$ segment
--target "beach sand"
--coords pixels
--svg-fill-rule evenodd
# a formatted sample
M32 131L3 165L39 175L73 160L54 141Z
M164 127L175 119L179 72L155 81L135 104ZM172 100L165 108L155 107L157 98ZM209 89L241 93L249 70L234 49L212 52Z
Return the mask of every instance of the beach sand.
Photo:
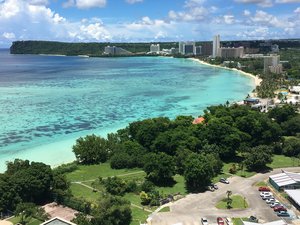
M262 81L262 79L257 76L254 75L250 73L245 72L241 70L239 70L235 68L230 68L219 65L216 65L210 64L206 62L199 59L193 58L189 58L192 60L208 66L212 66L213 67L225 69L229 70L236 71L244 75L251 77L253 79L255 86L260 86L260 85Z

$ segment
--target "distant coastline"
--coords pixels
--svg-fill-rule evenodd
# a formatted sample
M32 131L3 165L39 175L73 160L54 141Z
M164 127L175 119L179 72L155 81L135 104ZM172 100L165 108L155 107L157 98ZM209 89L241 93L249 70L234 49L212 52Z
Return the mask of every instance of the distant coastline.
M254 81L255 87L260 86L260 85L262 81L262 79L257 76L254 75L250 73L245 72L241 70L234 68L230 68L223 66L211 64L199 59L193 58L189 58L194 61L195 61L204 65L210 66L218 68L225 69L233 71L236 71L244 75L251 77Z

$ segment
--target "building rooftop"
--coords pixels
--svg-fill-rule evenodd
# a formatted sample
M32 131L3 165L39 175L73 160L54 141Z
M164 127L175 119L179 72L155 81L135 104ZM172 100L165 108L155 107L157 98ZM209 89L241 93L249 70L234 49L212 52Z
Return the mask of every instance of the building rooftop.
M54 217L56 218L53 218L41 224L42 225L77 225L73 223L65 220L58 217Z
M282 173L270 176L271 179L280 187L288 185L293 184L300 182L300 175L299 173L295 173L283 171Z
M289 196L296 204L300 206L300 190L285 190L285 191Z
M278 220L276 221L264 223L261 225L286 225L288 224L284 221L282 220ZM243 224L246 225L259 225L258 223L243 221Z

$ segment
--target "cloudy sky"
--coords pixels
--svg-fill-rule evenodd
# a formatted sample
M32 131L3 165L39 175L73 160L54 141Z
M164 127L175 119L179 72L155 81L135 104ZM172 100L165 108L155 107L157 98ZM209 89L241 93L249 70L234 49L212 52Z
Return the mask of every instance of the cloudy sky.
M165 41L192 40L211 40L214 34L220 34L223 40L256 39L283 38L300 38L300 0L0 0L0 47L9 47L13 40L48 40L80 42L92 42L113 41L117 42Z

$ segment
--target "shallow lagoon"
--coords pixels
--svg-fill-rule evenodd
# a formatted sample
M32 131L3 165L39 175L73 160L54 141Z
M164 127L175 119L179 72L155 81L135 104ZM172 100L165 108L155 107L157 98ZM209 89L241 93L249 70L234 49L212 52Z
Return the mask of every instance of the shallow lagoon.
M129 122L152 117L165 116L173 118L180 114L198 116L207 106L217 104L241 100L254 88L253 79L238 72L206 66L192 60L161 57L95 58L25 55L9 55L8 50L1 50L0 56L0 171L5 170L5 161L19 158L45 162L54 166L74 159L71 147L80 136L92 133L103 135L126 126Z

